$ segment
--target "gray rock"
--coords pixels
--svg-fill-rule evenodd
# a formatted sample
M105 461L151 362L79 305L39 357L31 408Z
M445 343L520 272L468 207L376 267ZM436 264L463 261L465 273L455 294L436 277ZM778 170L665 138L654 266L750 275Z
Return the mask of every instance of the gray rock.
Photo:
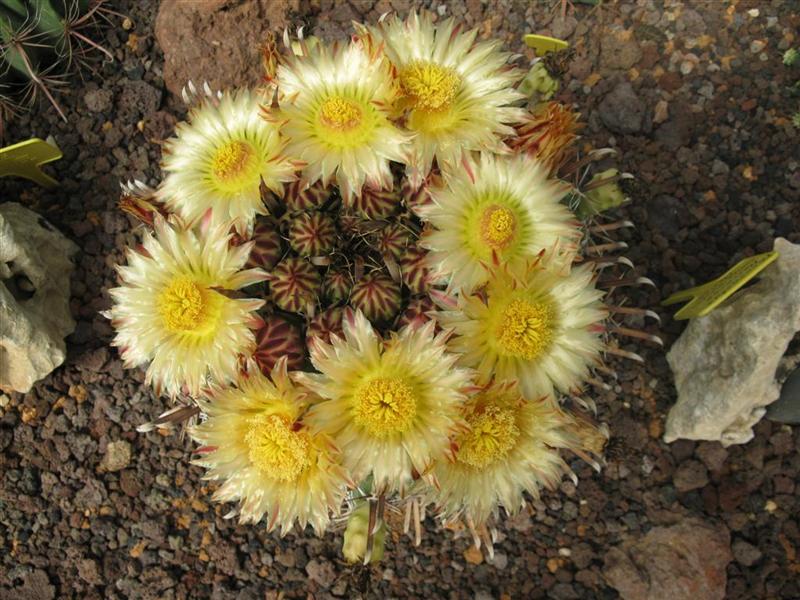
M639 61L642 56L642 52L637 41L630 31L619 30L610 32L601 38L600 64L602 68L616 70L626 70L631 68Z
M103 89L95 89L87 92L84 96L84 101L87 107L91 112L100 113L105 113L112 107L113 99L113 94L111 90Z
M44 570L36 569L22 575L22 585L8 591L7 597L3 592L4 590L0 589L0 598L6 599L25 600L52 600L56 595L55 588L51 583L47 574Z
M70 275L74 267L71 258L78 250L77 246L65 237L37 214L17 203L0 204L0 387L27 393L35 382L48 374L65 360L66 348L64 338L74 330L75 323L70 313Z
M616 589L624 600L721 600L725 597L726 585L726 566L732 560L729 532L723 527L713 527L699 519L689 519L677 525L654 528L641 539L629 538L606 554L603 573L609 584Z
M732 546L733 555L737 562L743 566L749 567L756 563L762 556L762 552L755 546L741 539L737 539Z
M625 81L616 86L613 90L604 97L599 107L599 115L601 120L608 129L615 133L629 134L641 132L645 125L645 105L636 94L629 82Z
M654 136L657 141L662 144L669 150L675 150L690 143L694 127L694 118L689 108L685 103L675 102L670 106L669 119L662 123L655 131Z
M779 398L776 402L770 404L767 410L767 417L772 420L788 424L800 424L800 367L797 367L789 376L783 384Z
M710 471L719 471L724 463L728 456L728 451L720 444L716 442L702 442L696 449L695 453L703 462Z
M762 418L766 411L765 407L779 397L780 390L775 378L777 367L788 345L800 327L800 247L778 237L773 247L780 255L776 262L768 267L758 283L738 293L729 301L706 316L692 320L666 357L675 377L678 399L667 417L664 438L668 443L680 438L699 440L720 441L724 446L747 442L753 437L752 426Z
M307 563L305 569L309 579L319 584L325 588L329 588L334 582L336 578L336 574L330 562L313 559Z

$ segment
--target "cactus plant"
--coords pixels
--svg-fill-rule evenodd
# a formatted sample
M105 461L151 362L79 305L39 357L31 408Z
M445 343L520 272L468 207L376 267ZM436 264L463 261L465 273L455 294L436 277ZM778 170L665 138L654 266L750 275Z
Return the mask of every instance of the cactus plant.
M94 50L113 60L111 53L88 36L88 31L97 27L100 18L112 14L105 6L105 0L0 0L0 114L0 118L7 118L25 106L30 106L40 94L46 98L65 122L67 117L56 99L54 90L65 85L70 75L82 64L86 65L86 57Z
M529 82L539 93L530 110L521 109L523 72L507 63L513 57L448 20L434 25L429 15L410 14L406 21L390 17L374 27L356 24L356 34L343 45L285 35L286 52L279 54L272 37L264 47L265 85L259 92L206 92L170 146L169 170L158 191L129 184L124 205L146 225L142 251L130 250L120 287L109 290L115 305L105 313L117 330L114 344L148 368L148 378L165 380L174 398L186 380L209 384L202 395L190 390L206 419L191 431L211 479L225 480L216 499L237 502L241 522L267 521L269 529L312 526L318 534L346 518L343 553L348 560L369 563L381 557L392 517L404 513L403 529L419 544L426 507L433 505L446 525L469 530L476 545L492 555L493 528L503 511L512 514L572 470L558 452L570 450L597 468L605 434L588 417L570 416L576 405L593 408L588 385L604 389L602 352L643 362L639 355L620 348L613 335L661 343L657 336L623 325L623 314L642 320L653 312L620 304L617 288L653 283L626 270L634 265L613 253L628 246L607 235L632 223L606 221L605 212L620 204L631 190L616 185L628 175L610 169L591 176L609 150L584 153L577 143L578 115L568 107L537 101L553 92L567 54L542 64ZM191 259L168 272L158 259L184 249ZM212 361L208 370L183 373L178 367ZM155 195L173 213L164 218L149 200ZM180 194L190 184L204 194ZM167 342L145 346L153 334ZM224 379L238 369L237 383ZM217 201L221 189L231 202Z

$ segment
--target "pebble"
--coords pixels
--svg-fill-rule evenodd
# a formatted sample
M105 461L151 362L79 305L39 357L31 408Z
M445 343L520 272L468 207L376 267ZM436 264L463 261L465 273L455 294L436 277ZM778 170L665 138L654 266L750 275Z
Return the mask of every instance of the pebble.
M84 96L84 102L89 110L96 113L107 113L112 106L113 100L113 91L106 89L95 89L87 92Z
M761 559L762 553L757 547L741 539L736 539L732 545L732 552L736 561L743 566L750 567Z
M686 492L703 487L709 483L708 473L705 466L701 462L694 460L689 460L680 464L676 470L673 479L674 487L680 492Z
M668 119L669 113L668 109L669 103L665 100L659 100L656 105L654 109L653 118L653 122L657 124L662 123Z
M109 442L102 460L99 466L100 470L107 472L112 472L119 471L125 468L130 464L131 456L131 446L129 442L121 440L119 441Z
M620 83L608 94L602 100L599 107L599 117L609 130L615 133L631 134L641 132L645 125L645 108L643 103L637 95L628 81Z

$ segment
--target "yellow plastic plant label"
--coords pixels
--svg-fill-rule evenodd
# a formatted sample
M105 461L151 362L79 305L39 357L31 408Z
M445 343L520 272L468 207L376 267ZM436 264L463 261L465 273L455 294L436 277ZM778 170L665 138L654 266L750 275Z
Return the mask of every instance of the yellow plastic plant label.
M537 56L543 56L548 53L563 50L569 47L568 42L555 38L533 34L528 34L523 37L525 44L532 48L533 48Z
M743 259L719 277L705 284L675 293L663 301L660 305L665 306L692 299L682 308L673 316L677 320L705 316L713 310L771 263L778 257L778 252L772 251Z
M45 187L55 187L58 182L46 174L40 169L41 165L60 159L63 155L59 148L52 144L38 138L34 138L0 149L0 177L7 176L16 176L25 178L35 182Z

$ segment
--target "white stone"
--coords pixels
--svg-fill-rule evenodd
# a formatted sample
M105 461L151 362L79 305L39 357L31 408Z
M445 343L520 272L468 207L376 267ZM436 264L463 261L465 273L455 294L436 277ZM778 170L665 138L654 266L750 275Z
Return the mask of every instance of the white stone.
M70 314L69 301L70 275L74 267L71 258L78 250L77 246L65 237L36 213L16 203L5 203L0 206L0 388L23 392L28 392L35 382L45 376L64 361L66 350L64 337L73 331L75 323Z
M774 246L780 257L764 270L760 281L737 294L707 316L692 320L668 353L667 358L675 378L678 400L669 413L665 428L664 441L671 442L679 438L698 440L720 441L723 446L745 443L753 437L752 426L760 420L766 411L765 407L779 397L780 389L775 379L777 367L791 340L800 327L800 246L778 237Z

